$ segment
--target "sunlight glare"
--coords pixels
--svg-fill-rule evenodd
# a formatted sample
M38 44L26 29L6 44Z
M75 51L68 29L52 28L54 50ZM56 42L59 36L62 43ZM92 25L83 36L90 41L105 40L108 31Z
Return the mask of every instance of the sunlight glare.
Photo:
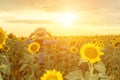
M62 25L67 26L72 26L76 18L76 15L71 13L63 13L65 14L61 14L58 19L57 21Z

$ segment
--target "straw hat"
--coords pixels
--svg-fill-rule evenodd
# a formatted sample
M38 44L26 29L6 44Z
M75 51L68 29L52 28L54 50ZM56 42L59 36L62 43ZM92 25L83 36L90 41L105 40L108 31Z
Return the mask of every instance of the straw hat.
M42 28L37 28L39 29L36 29L34 33L40 36L46 36L47 34L47 33L46 29Z

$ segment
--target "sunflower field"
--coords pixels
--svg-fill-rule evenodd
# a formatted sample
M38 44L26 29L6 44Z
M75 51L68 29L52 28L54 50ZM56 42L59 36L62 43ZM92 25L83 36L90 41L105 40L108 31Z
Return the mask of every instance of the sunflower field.
M35 38L31 38L22 36L23 37L18 37L14 34L12 33L6 34L6 33L1 27L0 29L0 80L120 80L120 35L111 35L97 36L99 35L93 36L53 36L52 38L46 37L44 37L43 43L42 45L37 42L36 42Z

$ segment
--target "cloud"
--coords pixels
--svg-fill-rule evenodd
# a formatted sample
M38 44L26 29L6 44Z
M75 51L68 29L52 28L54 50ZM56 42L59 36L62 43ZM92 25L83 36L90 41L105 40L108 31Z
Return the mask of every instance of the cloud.
M78 13L83 11L86 13L81 16L85 19L84 20L76 22L76 24L83 24L100 25L107 25L105 26L114 25L120 25L120 4L120 0L1 0L0 3L0 12L5 11L11 12L12 13L20 11L22 14L22 12L26 14L27 15L24 11L31 10L31 11L33 10L42 11L47 13L54 12L62 12L72 10L70 11L76 12ZM28 19L23 20L15 19L17 20L12 19L8 19L12 16L11 15L9 16L4 18L8 23L21 23L36 24L51 23L51 21L47 20L26 20ZM12 15L13 17L15 16L13 15ZM18 16L20 15L19 13ZM78 16L79 17L82 15ZM36 11L35 13L37 13ZM4 16L6 16L5 14Z
M70 9L72 9L77 11L84 10L88 10L86 11L91 10L89 11L103 8L109 9L107 8L119 9L120 7L120 1L118 0L1 0L0 3L0 10L7 10L11 11L12 10L18 10L29 9L33 9L42 10L50 12L53 11L51 12L56 11L64 11Z
M6 20L7 23L20 23L33 24L51 24L53 23L49 20Z

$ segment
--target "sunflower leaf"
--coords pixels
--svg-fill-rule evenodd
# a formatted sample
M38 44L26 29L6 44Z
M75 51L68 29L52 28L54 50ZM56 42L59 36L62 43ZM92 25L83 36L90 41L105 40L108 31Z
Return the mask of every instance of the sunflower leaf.
M104 76L106 71L106 70L105 66L103 62L100 62L98 63L94 66L96 70L103 74Z
M0 72L0 80L3 80L3 78Z
M10 72L10 66L3 64L0 66L0 71L5 74L8 75L10 75L11 70Z
M77 71L73 71L67 74L65 77L67 80L85 80L83 76L81 71L79 70L75 70Z
M29 64L23 64L20 69L19 71L23 71L28 65Z
M92 74L91 76L91 74L88 70L85 74L85 80L99 80L99 76L96 74Z
M88 62L82 59L79 59L79 65L81 65L83 63Z
M0 59L1 63L9 65L7 64L10 64L6 56L0 54Z

